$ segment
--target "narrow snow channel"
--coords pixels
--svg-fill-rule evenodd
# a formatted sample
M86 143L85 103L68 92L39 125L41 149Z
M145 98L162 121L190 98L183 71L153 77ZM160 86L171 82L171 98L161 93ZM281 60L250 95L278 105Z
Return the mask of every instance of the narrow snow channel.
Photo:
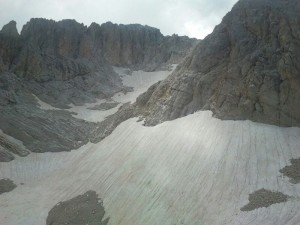
M124 86L131 87L133 88L133 91L125 93L117 93L113 96L111 100L100 99L93 103L88 103L81 106L77 106L70 104L71 109L67 109L67 111L75 113L73 117L85 120L91 122L99 122L103 121L107 117L117 112L120 106L121 106L125 103L131 102L131 103L135 102L137 97L148 89L152 85L157 82L164 79L169 75L170 75L177 65L173 63L172 70L148 72L142 71L130 71L128 68L114 67L115 72L119 74L122 80ZM105 110L96 110L92 108L104 103L119 103L111 109ZM48 110L61 110L50 105L42 101L36 96L33 96L36 98L41 109Z

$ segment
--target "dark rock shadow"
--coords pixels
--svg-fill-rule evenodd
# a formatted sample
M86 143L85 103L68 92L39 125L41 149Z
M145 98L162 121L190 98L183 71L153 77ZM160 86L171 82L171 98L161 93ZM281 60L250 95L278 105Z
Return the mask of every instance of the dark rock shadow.
M300 158L296 159L290 159L291 165L287 166L280 170L280 171L283 175L288 177L290 178L290 182L294 184L300 183Z
M9 192L16 188L18 186L14 184L13 181L12 181L8 179L0 179L0 195L4 193Z
M290 197L280 192L273 192L269 190L264 189L260 189L260 190L254 192L250 194L249 195L249 203L240 209L242 211L251 211L256 209L265 207L266 208L274 204L279 203L287 202Z
M109 218L104 219L105 212L102 200L98 198L97 192L93 191L89 191L84 194L73 198L64 202L60 202L57 204L49 211L48 216L46 221L46 225L60 225L64 224L73 225L87 225L85 224L94 225L105 225L109 222Z

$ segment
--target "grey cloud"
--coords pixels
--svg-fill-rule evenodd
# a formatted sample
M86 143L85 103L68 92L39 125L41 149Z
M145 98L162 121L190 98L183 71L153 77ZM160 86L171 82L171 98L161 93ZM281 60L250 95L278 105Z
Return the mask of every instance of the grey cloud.
M222 18L231 8L237 0L167 0L163 1L159 0L104 0L63 0L65 1L57 0L0 0L0 27L12 20L16 20L18 24L18 29L21 30L22 26L31 18L40 17L57 20L69 18L74 19L87 25L93 22L100 24L109 21L126 24L131 23L139 23L159 28L163 34L168 35L175 33L182 35L186 35L199 38L203 38L213 30L214 26L218 24Z

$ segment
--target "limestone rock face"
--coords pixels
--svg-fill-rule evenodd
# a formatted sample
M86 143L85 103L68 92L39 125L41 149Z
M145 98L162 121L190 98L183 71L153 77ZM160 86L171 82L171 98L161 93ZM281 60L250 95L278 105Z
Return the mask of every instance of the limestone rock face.
M11 140L8 139L10 138L6 135L1 132L3 131L0 131L0 162L7 162L12 160L15 158L12 154L12 153L22 157L26 156L29 154L28 150L21 145L19 145L15 143Z
M14 67L13 70L16 74L30 80L35 80L43 82L51 80L67 80L81 75L82 76L94 71L88 65L81 60L78 51L78 44L83 34L84 26L72 20L66 20L58 22L42 19L31 19L23 28L21 34L22 47L21 51L17 57L15 69Z
M9 69L13 62L14 57L18 54L18 50L20 46L19 39L19 35L16 26L16 21L12 21L5 25L0 32L0 73L9 70Z
M71 113L63 110L44 110L38 107L37 101L28 88L23 79L18 77L14 74L10 73L3 73L0 77L0 113L1 117L0 122L0 161L9 161L14 159L13 155L26 156L29 152L25 149L35 152L48 152L69 151L77 148L88 142L90 136L96 128L97 124L88 122L72 117ZM26 149L19 146L8 140L5 135L8 135L22 142ZM4 136L1 131L5 134Z
M0 33L0 78L4 73L9 73L17 75L32 93L38 96L49 103L59 106L64 107L71 103L78 105L87 102L91 102L95 97L100 98L107 97L122 89L122 85L120 77L115 73L110 65L105 60L101 54L86 55L81 52L80 43L85 37L85 32L87 28L73 20L64 20L59 22L43 19L31 19L23 28L21 34L17 36L13 31L15 27L15 23L11 22L7 25L5 25Z
M163 63L167 63L170 59L173 63L178 63L182 58L186 56L195 45L197 40L185 37L171 36L164 37L158 29L137 24L127 25L119 25L110 23L110 22L100 25L93 23L88 27L73 20L64 20L57 22L52 20L40 19L31 19L23 28L19 37L14 21L4 26L0 34L16 38L20 41L19 51L14 54L9 65L8 69L12 72L28 80L34 80L42 82L53 80L68 80L78 76L84 76L94 72L102 71L112 76L116 75L109 70L111 65L116 66L127 66L142 69L148 68L154 70ZM180 58L172 56L176 53L180 55Z
M176 35L164 37L158 29L152 27L139 25L140 24L123 25L119 25L108 22L99 26L92 24L89 29L92 29L98 33L102 40L102 48L105 57L110 64L117 66L133 67L135 69L143 69L147 71L151 71L156 69L164 63L179 63L189 52L193 48L197 42L197 40L186 37L180 37Z
M164 37L159 30L151 27L138 25L117 25L110 23L99 25L94 23L87 27L72 20L63 20L58 22L44 19L31 19L23 28L19 36L14 21L4 26L0 33L0 128L3 133L23 142L26 149L35 152L49 152L68 151L78 148L93 139L98 140L107 135L106 127L108 122L101 124L87 122L76 118L69 112L61 110L46 110L39 107L35 95L41 100L57 108L69 108L69 104L79 105L95 101L95 98L110 98L115 92L125 91L129 88L123 86L121 79L118 74L114 72L112 66L125 66L137 69L154 70L169 64L177 63L190 52L191 48L196 44L197 40L176 36ZM9 143L0 135L0 162L13 160L15 155L24 156L30 152L24 152ZM113 123L109 129L110 133L124 118L128 118L132 115L132 109L125 113L110 119Z
M92 101L92 96L99 98L108 97L122 89L121 78L113 71L112 66L125 66L137 69L154 70L166 64L177 63L185 57L195 45L197 40L184 37L164 37L158 29L137 24L131 25L119 25L108 23L101 25L94 23L87 27L73 20L64 20L57 22L45 19L31 19L23 28L19 36L16 30L16 25L14 21L4 26L0 34L0 72L11 72L24 79L33 93L45 101L55 105L64 105L68 103L81 104L88 101Z
M164 38L158 29L146 26L145 27L137 24L127 25L129 26L113 24L109 22L101 25L100 30L102 36L103 44L103 49L105 57L112 65L120 65L118 66L127 65L136 65L144 62L145 61L149 61L154 54L154 50L163 39Z
M8 24L4 25L1 31L0 30L0 34L2 34L12 37L18 37L19 35L19 34L16 27L16 22L14 21L10 21Z
M153 125L166 120L171 120L194 112L198 110L212 110L215 116L224 119L245 119L284 126L300 126L300 14L300 2L296 0L285 1L281 0L240 0L223 19L220 25L215 28L213 32L197 45L193 51L178 67L174 73L165 80L155 85L139 98L137 104L146 117L148 125Z

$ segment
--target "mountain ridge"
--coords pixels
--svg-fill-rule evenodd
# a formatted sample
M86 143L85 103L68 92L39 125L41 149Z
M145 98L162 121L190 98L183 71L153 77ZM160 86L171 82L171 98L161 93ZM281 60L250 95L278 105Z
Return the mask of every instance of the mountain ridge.
M21 33L17 37L19 44L20 52L9 59L14 64L9 67L11 71L29 79L35 76L41 76L40 73L49 73L50 68L44 69L42 64L47 62L47 58L42 55L55 56L64 57L61 59L72 60L73 63L81 68L77 73L82 74L90 72L91 68L86 68L74 59L82 59L92 60L95 65L100 61L102 67L104 63L114 66L128 66L137 69L143 69L148 71L152 71L168 61L174 54L173 58L178 64L179 58L186 55L188 50L192 48L198 40L192 39L185 36L179 36L175 35L169 36L163 36L157 28L135 24L125 25L121 24L119 25L108 22L100 25L93 23L88 27L73 20L67 19L59 21L49 20L41 18L33 18L23 26ZM33 58L37 61L35 66L24 65L26 58ZM10 29L16 30L16 22L9 23ZM9 35L5 25L0 33ZM178 45L170 50L170 41ZM56 68L55 73L62 73L62 71ZM35 73L34 75L27 76L28 69L30 74ZM39 79L49 79L48 75L44 75L47 77ZM68 66L64 70L71 70Z
M100 99L110 99L115 93L132 91L132 88L123 85L120 75L114 71L113 66L121 66L128 67L132 70L144 70L148 71L161 70L169 70L172 64L177 63L190 52L197 40L179 36L164 37L158 29L140 25L116 25L108 22L102 25L92 24L88 27L71 20L56 21L43 19L31 19L22 29L21 34L17 33L15 21L13 21L4 26L0 33L0 128L4 133L22 141L30 151L39 152L47 152L68 151L86 144L96 133L102 133L101 129L96 129L99 124L89 122L73 117L72 113L64 110L70 108L71 104L78 106L94 102ZM14 158L6 147L0 148L0 161L8 161ZM36 98L62 110L45 110L40 108ZM17 155L21 151L15 151Z
M180 64L175 72L165 80L154 86L146 93L140 97L137 104L146 117L146 124L155 125L163 121L175 119L189 114L199 110L212 110L215 116L222 119L244 119L283 126L300 126L300 110L299 106L300 98L300 79L299 75L300 47L300 18L297 13L300 9L300 4L296 1L268 0L258 1L240 0L213 31L195 47L190 55Z

